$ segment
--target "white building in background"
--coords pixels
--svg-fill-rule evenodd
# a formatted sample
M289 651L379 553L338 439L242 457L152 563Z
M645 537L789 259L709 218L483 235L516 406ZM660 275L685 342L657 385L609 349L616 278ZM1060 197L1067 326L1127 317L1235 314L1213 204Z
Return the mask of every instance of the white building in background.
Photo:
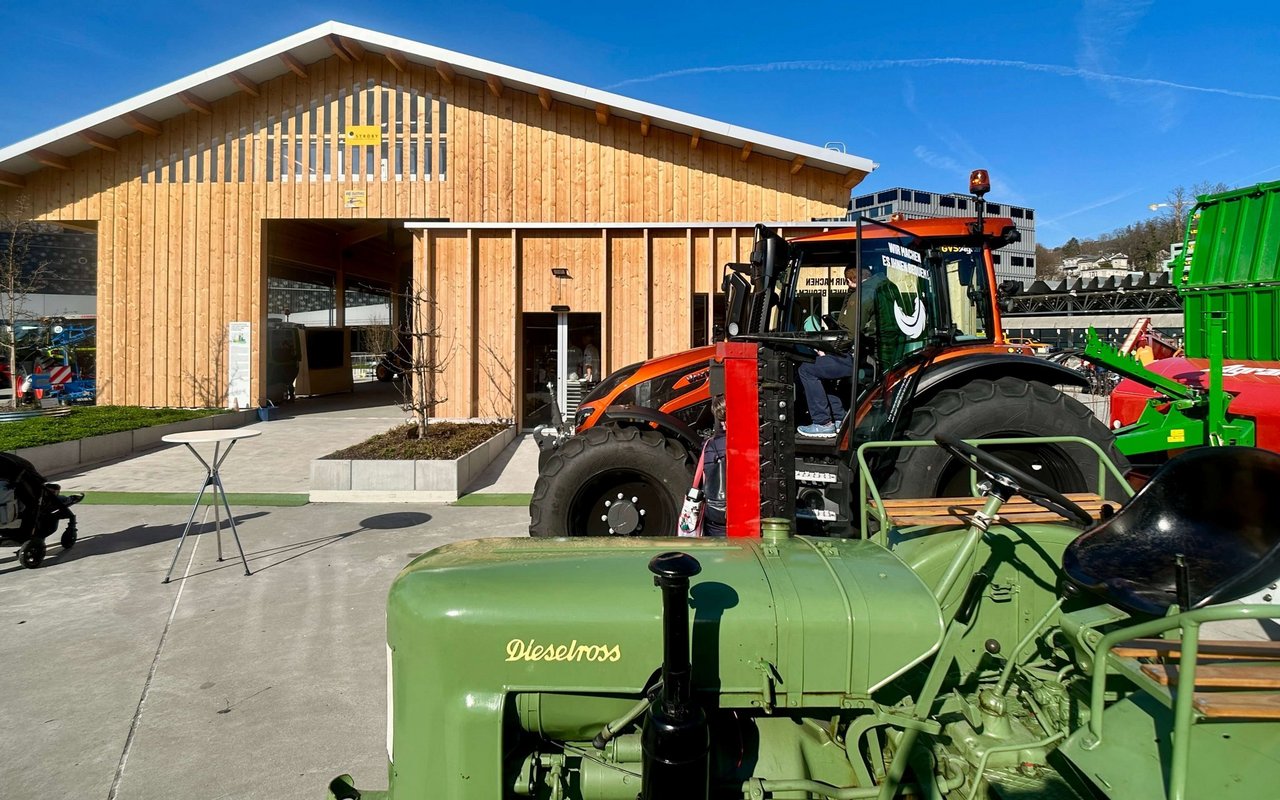
M901 214L907 219L950 217L973 217L976 213L972 198L966 195L940 193L898 187L851 198L846 219L853 220L862 217L887 222L894 213ZM1035 276L1035 209L987 200L986 215L1011 217L1021 236L1020 241L1010 244L993 254L997 282L1010 279L1021 281L1029 285Z

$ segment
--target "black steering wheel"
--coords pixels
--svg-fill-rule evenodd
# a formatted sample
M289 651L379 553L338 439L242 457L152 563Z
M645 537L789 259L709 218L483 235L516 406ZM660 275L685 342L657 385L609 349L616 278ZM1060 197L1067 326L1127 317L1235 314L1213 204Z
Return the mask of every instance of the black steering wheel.
M993 455L946 434L940 434L935 437L936 443L967 466L1006 490L1010 496L1017 494L1073 522L1087 526L1094 523L1092 516L1077 504L1039 479Z

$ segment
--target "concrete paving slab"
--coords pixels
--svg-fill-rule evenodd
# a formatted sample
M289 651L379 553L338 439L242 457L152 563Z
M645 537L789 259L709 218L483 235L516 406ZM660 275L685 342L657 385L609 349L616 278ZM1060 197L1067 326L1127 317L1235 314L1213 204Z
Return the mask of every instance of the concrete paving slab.
M400 408L398 391L392 384L360 384L358 393L305 399L281 408L279 419L247 425L244 429L261 431L262 436L237 442L222 470L223 482L229 492L286 492L306 493L310 487L310 461L403 423L406 413ZM55 476L67 491L198 492L205 470L182 445L174 445L116 462ZM209 458L213 450L209 446L200 451Z
M9 689L0 698L0 763L5 765L5 796L122 798L225 797L316 798L330 777L349 770L371 787L385 783L385 593L398 571L416 555L449 541L482 536L524 536L528 517L522 508L394 507L349 504L235 509L242 541L255 574L245 577L229 533L222 538L227 561L217 562L214 536L208 532L188 538L171 584L161 584L187 513L176 507L80 507L81 543L65 554L54 544L44 568L24 571L7 548L0 552L0 647Z
M531 434L526 433L518 435L503 451L467 488L467 493L484 494L525 494L532 493L538 474L538 448Z

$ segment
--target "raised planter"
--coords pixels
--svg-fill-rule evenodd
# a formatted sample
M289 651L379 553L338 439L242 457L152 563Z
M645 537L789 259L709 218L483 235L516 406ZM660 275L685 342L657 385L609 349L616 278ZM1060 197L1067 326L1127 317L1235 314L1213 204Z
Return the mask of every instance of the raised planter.
M232 412L186 420L34 447L15 449L15 454L29 461L42 473L48 476L80 467L123 457L162 445L161 437L173 433L239 427L257 420L255 410Z
M311 461L311 487L309 496L310 502L406 502L435 503L456 501L463 492L498 456L516 437L516 428L512 425L457 459L451 460L379 460L319 459Z

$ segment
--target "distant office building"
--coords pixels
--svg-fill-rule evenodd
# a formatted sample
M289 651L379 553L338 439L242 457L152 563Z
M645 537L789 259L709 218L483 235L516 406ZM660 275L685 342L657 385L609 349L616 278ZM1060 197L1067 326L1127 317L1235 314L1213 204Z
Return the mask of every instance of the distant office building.
M974 216L976 212L972 197L959 194L946 194L898 187L855 197L850 202L848 219L855 220L861 217L887 222L893 214L899 213L908 219L965 216ZM1017 280L1029 285L1035 278L1035 226L1033 209L988 200L985 213L990 216L1006 216L1012 218L1021 235L1021 240L1003 248L993 255L997 281Z

